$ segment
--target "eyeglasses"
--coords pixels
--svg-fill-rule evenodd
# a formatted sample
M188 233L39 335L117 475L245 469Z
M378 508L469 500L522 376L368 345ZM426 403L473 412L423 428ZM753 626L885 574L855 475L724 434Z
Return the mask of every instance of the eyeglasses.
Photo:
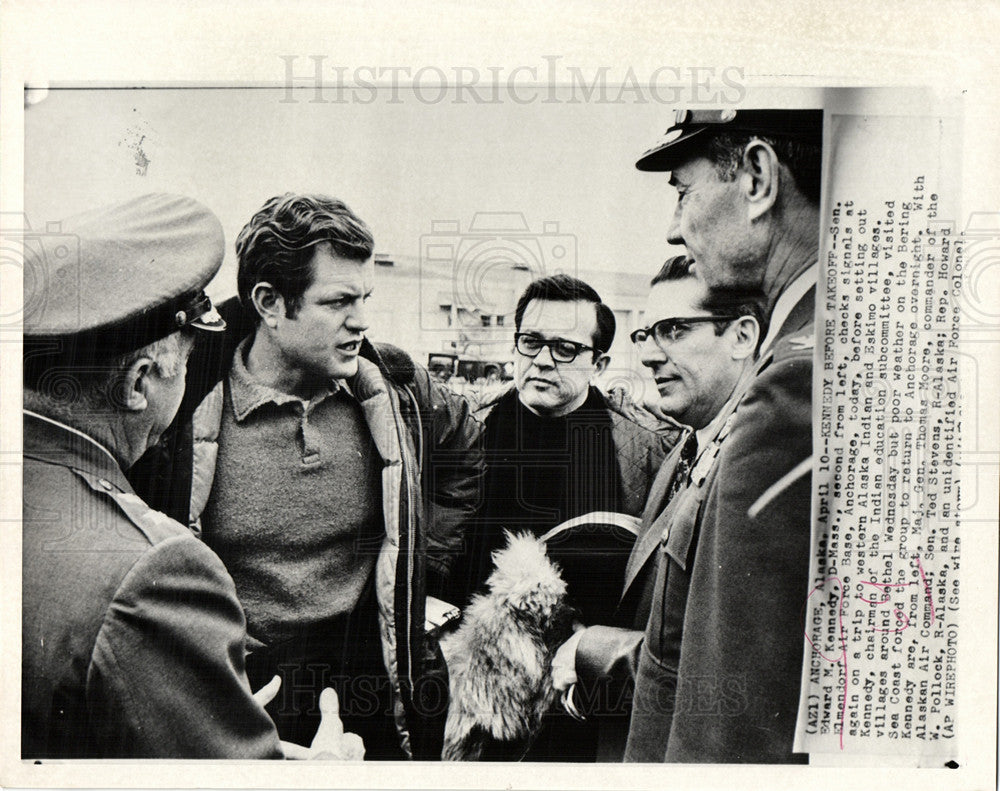
M669 318L658 321L648 327L638 329L631 333L630 338L633 344L639 345L645 342L651 336L658 345L673 343L680 339L691 329L690 325L699 323L716 322L728 322L736 320L737 316L700 316L698 317L681 317Z
M572 363L578 355L585 351L598 351L593 347L562 339L547 340L528 333L515 333L515 347L518 352L526 357L535 358L544 347L548 347L553 361L560 363Z

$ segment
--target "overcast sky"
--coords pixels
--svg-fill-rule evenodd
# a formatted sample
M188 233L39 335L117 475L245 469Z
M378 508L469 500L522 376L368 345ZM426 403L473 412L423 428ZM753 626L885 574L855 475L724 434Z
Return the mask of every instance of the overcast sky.
M575 235L580 268L652 273L671 251L664 238L675 196L664 175L639 173L633 163L671 125L672 109L662 103L538 102L523 106L509 100L486 103L422 102L403 89L393 104L385 91L372 104L346 103L312 103L312 90L298 91L289 103L287 91L266 89L53 90L25 113L25 206L32 228L95 206L151 191L172 191L200 199L220 216L226 233L227 259L212 292L215 297L235 290L232 244L241 226L269 196L286 191L321 191L343 199L374 228L378 250L402 257L419 255L421 235L430 234L435 220L458 221L464 234L476 212L521 212L531 232L542 232L545 223L558 223L558 233Z

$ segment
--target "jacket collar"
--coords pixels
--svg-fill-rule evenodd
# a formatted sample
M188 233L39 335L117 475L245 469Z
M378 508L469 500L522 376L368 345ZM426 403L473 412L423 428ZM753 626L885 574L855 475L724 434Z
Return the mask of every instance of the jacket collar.
M85 472L108 481L122 491L129 492L133 491L117 461L105 446L86 434L56 419L25 409L24 414L23 456L39 461Z
M694 475L707 475L716 461L720 445L728 433L732 417L748 384L752 379L752 370L738 382L733 394L713 420L698 435L698 445L696 461L691 470L691 481L668 502L663 502L680 459L683 446L688 436L687 432L681 436L669 455L665 459L652 483L643 515L639 536L628 561L621 600L625 599L636 579L663 537L664 529L669 525L677 506L688 489L693 486L705 494L704 477L699 484L694 482ZM686 568L684 559L679 559L679 563Z
M818 275L818 263L814 263L795 278L778 297L771 314L768 332L761 346L760 352L762 357L779 337L799 331L812 322L815 302L815 293Z

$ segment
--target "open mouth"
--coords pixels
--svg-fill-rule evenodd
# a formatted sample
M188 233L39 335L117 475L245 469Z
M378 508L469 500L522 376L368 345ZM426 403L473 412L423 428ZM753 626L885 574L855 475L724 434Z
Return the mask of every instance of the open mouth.
M656 377L655 381L657 388L661 391L668 389L675 383L679 381L679 377L673 376L668 376L664 377Z
M357 340L339 344L336 348L340 351L347 354L355 354L360 350L361 340Z

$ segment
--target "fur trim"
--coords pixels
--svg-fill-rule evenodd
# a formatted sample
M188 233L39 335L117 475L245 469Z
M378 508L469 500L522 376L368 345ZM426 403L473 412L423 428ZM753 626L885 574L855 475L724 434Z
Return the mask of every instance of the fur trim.
M556 649L571 633L572 611L566 601L566 586L556 565L546 556L545 545L531 534L508 534L508 547L493 553L495 568L486 583L490 593L474 596L457 631L442 639L442 650L449 661L450 699L442 757L446 760L476 760L489 741L512 742L531 739L555 696L551 682L551 660Z

